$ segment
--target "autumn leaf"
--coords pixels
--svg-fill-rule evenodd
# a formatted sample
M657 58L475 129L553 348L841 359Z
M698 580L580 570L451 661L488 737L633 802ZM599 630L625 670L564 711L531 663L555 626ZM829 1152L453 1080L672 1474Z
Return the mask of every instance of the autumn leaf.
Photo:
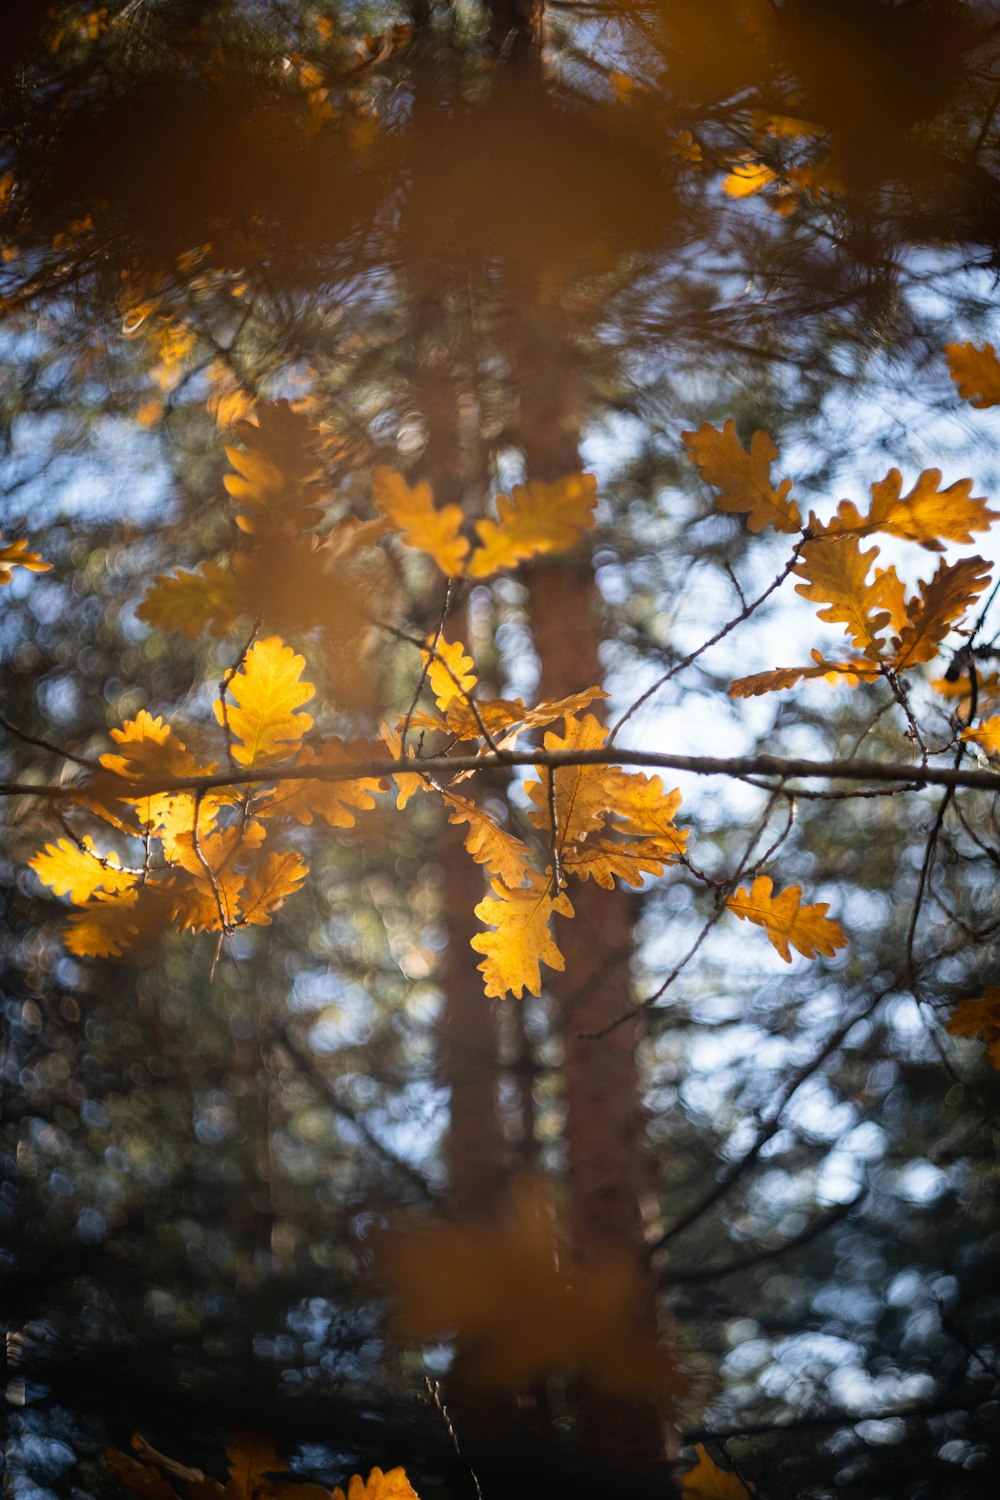
M241 511L236 522L244 532L281 530L299 532L313 526L322 518L323 511L314 504L317 469L316 447L318 436L306 414L294 411L286 400L259 404L255 410L256 421L237 420L234 431L245 447L226 446L226 454L236 473L225 475L224 486Z
M492 880L493 896L486 896L475 908L476 916L497 930L478 934L470 941L473 949L485 955L484 961L477 966L484 976L486 996L502 998L509 993L520 1000L525 989L536 996L541 994L540 963L562 972L566 963L549 930L549 921L554 912L570 918L575 914L566 893L551 895L550 882L536 873L527 887L512 890L500 880Z
M417 773L397 772L392 776L397 788L397 810L405 808L409 800L418 791L429 791L430 784L425 777ZM380 734L381 739L393 759L398 760L402 758L402 741L401 732L393 731L388 725L382 724ZM416 759L416 754L413 746L408 744L406 748L406 759Z
M794 885L775 895L770 877L761 875L755 879L750 890L742 887L726 900L726 907L737 916L764 928L770 940L784 961L791 962L790 946L809 959L822 955L833 956L837 949L847 946L847 940L839 923L825 915L829 908L828 903L801 904L802 886Z
M697 1444L695 1450L698 1457L698 1463L682 1477L681 1500L751 1500L756 1491L756 1486L746 1483L735 1473L721 1469L713 1462L702 1444Z
M255 816L265 820L277 816L291 816L301 825L311 825L317 815L331 827L347 829L356 825L356 811L367 811L375 806L375 796L388 788L383 778L373 776L340 780L330 780L305 776L301 779L283 780L254 804ZM365 742L348 743L333 738L325 740L318 751L309 746L302 748L292 768L326 770L335 769L346 761L373 758L383 753L381 746Z
M237 926L241 918L240 903L247 876L246 864L264 840L265 829L256 819L217 830L195 839L193 831L179 836L176 842L175 866L162 882L170 898L170 918L182 929L227 931Z
M461 533L463 514L459 505L447 505L440 510L435 507L430 485L423 481L410 488L401 474L381 465L373 475L373 504L400 531L405 544L428 555L447 577L459 577L470 543Z
M902 474L894 467L884 479L871 485L871 503L867 514L863 515L851 501L845 500L840 503L836 517L824 527L811 515L808 528L817 535L844 534L863 536L879 532L915 542L930 551L943 551L945 542L968 544L973 541L973 532L988 530L1000 513L990 510L985 497L972 497L972 479L960 479L943 489L939 488L942 476L940 469L923 470L909 493L902 496Z
M778 179L776 172L761 161L748 160L735 164L723 180L723 191L727 196L738 199L756 195Z
M883 648L882 634L891 622L891 612L885 608L883 578L868 579L873 560L878 556L878 547L862 553L857 537L826 537L807 542L801 549L800 560L792 572L806 581L796 585L796 592L810 600L825 605L818 612L819 619L845 625L853 645L876 661Z
M608 694L596 686L558 700L544 700L533 708L528 708L522 699L476 700L477 717L465 699L456 695L443 717L415 713L410 720L412 727L434 729L466 741L482 737L482 725L500 748L512 748L524 732L549 725L566 716L576 714L596 700L608 698Z
M965 741L974 742L980 746L987 756L1000 757L1000 716L993 716L981 722L976 728L967 728L961 732L960 738Z
M338 1485L333 1489L331 1500L419 1500L402 1467L396 1467L384 1473L379 1467L373 1467L366 1482L362 1480L360 1475L353 1475L349 1481L347 1493Z
M625 1397L664 1392L677 1384L676 1371L638 1311L645 1306L642 1272L632 1252L612 1245L584 1265L574 1260L561 1239L551 1197L543 1182L525 1175L515 1181L497 1218L488 1224L466 1224L442 1219L404 1224L384 1234L375 1250L379 1268L399 1300L394 1323L400 1339L421 1344L457 1333L466 1378L485 1389L508 1390L562 1369L583 1373L591 1388Z
M229 690L236 702L236 707L224 709L221 699L214 704L216 717L221 724L228 724L234 759L242 766L258 766L287 758L298 749L304 734L312 725L312 716L297 711L300 704L313 697L313 684L299 681L306 662L275 635L258 642L247 654L240 670L230 681Z
M981 349L970 343L961 344L954 342L945 346L945 352L951 376L957 385L960 396L977 408L985 408L1000 404L1000 364L992 344L986 343Z
M497 497L498 523L484 517L474 526L480 542L469 563L468 573L471 578L485 578L500 570L516 567L521 562L538 555L572 547L594 523L593 512L596 502L596 480L593 475L579 473L565 476L551 483L535 480L513 488L510 499L502 494Z
M265 926L270 925L272 915L290 895L296 893L308 873L309 867L297 853L292 851L282 853L269 851L244 876L245 895L241 899L241 921L248 925Z
M584 879L591 878L600 886L609 890L614 889L614 877L635 888L642 886L645 875L661 876L666 865L676 860L676 845L651 838L617 843L607 839L592 839L564 847L561 852L561 862L564 872Z
M446 789L444 793L444 800L449 809L449 822L455 825L468 824L468 831L464 838L465 848L476 862L484 865L490 874L498 876L508 888L521 887L531 874L529 849L521 840L497 824L482 808Z
M225 636L244 612L244 603L238 583L232 573L212 561L205 561L195 573L181 568L173 575L156 575L136 613L139 619L156 628L177 631L193 639L206 629L215 636Z
M979 556L948 564L942 561L929 583L919 582L919 594L907 604L908 624L899 634L893 668L900 671L931 660L937 655L940 644L960 620L989 582L991 564Z
M116 1449L105 1447L103 1451L112 1475L120 1484L145 1500L177 1500L176 1492L156 1467L143 1463Z
M60 896L67 895L77 905L87 902L99 891L109 894L130 890L136 881L134 872L123 870L116 854L100 855L90 838L85 835L79 845L65 838L47 845L29 861L29 868L35 871L41 881Z
M770 466L778 456L778 451L768 433L757 431L753 435L749 452L740 443L734 422L730 418L721 432L705 422L697 432L684 432L682 438L690 459L699 468L706 483L720 491L716 503L725 513L747 513L749 530L757 533L769 524L780 532L792 533L800 529L801 522L797 505L787 497L793 482L784 478L775 489L770 480Z
M20 567L32 572L42 572L50 570L52 565L44 561L40 554L29 550L27 540L19 539L4 543L0 535L0 587L10 582L15 567Z
M1000 986L986 986L982 997L961 1002L952 1011L945 1023L945 1029L951 1035L972 1038L979 1037L986 1043L986 1058L994 1068L1000 1069Z
M813 650L813 666L777 668L732 681L728 695L735 698L759 696L772 691L781 691L796 685L799 681L820 678L832 684L845 683L854 688L864 681L871 681L879 675L879 665L864 657L846 661L828 661L818 651Z
M472 670L474 663L472 658L466 654L465 647L459 642L450 643L443 638L428 637L428 649L422 653L426 664L428 684L440 710L445 714L455 700L465 701L479 680Z
M64 943L69 952L78 956L97 957L118 956L136 943L142 934L144 925L141 921L140 896L146 893L135 886L128 890L102 895L87 903L81 910L70 915L64 934Z
M258 1493L268 1487L267 1474L287 1472L287 1464L278 1457L275 1451L273 1434L246 1428L237 1428L233 1432L226 1448L229 1473L226 1488L226 1500L254 1500Z
M617 768L587 765L571 766L554 769L535 768L540 780L526 783L525 792L535 806L528 816L536 828L551 831L552 818L549 797L549 777L554 781L553 799L556 829L560 847L579 841L603 825L609 805L610 784L623 776ZM544 737L544 749L549 752L598 750L606 744L608 733L594 715L586 714L580 719L566 715L564 737L550 731Z

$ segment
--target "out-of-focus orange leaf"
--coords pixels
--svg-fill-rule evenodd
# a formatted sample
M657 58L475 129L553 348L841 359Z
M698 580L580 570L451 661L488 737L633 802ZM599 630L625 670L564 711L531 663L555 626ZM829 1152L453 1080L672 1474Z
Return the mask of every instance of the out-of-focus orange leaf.
M723 180L723 190L727 196L738 199L756 195L777 180L777 172L759 160L747 160L734 165Z
M985 1042L987 1059L994 1068L1000 1069L1000 986L986 986L982 997L961 1002L952 1011L945 1023L945 1029L951 1035L971 1038L980 1037Z
M410 487L400 473L381 465L373 475L373 504L401 532L404 543L430 557L447 577L456 577L461 574L469 547L468 539L461 535L463 513L459 506L451 504L437 510L430 486L424 481Z
M977 743L989 756L1000 757L1000 716L992 716L979 724L976 728L967 728L961 732L961 739Z
M137 617L156 628L176 630L192 639L206 629L215 636L225 635L244 612L244 604L238 583L234 575L213 561L206 561L194 572L180 568L175 575L156 575L142 602L136 610Z
M118 956L138 940L142 930L139 905L140 895L145 895L137 886L125 891L98 897L70 916L64 935L65 945L68 951L78 956L99 957Z
M520 1000L526 988L533 995L541 994L540 963L562 972L565 961L550 932L549 923L554 912L570 918L575 913L565 892L552 896L550 880L533 873L530 886L511 890L500 880L492 880L493 896L486 896L475 908L475 915L496 930L477 934L471 941L472 948L486 957L478 967L484 976L486 996L502 998L509 993Z
M986 343L981 349L970 343L962 344L955 342L945 346L945 352L951 376L958 388L959 395L977 408L985 408L1000 404L1000 363L992 344Z
M323 511L315 505L317 465L316 450L318 435L306 414L294 411L286 400L259 404L255 409L256 421L238 420L234 431L245 447L227 446L226 454L236 473L226 475L223 483L239 509L237 523L244 532L285 530L299 533L322 519Z
M521 562L538 555L572 547L584 531L594 525L593 511L596 504L596 480L593 475L579 473L565 476L551 483L535 480L513 488L510 499L502 494L497 497L498 523L486 518L477 522L475 529L480 542L467 567L470 578L485 578L500 570L514 568Z
M52 565L44 561L39 553L31 551L26 540L19 539L3 543L0 536L0 586L9 583L15 566L33 572L43 572L51 569Z
M796 884L775 895L770 877L761 875L755 879L750 889L742 887L726 900L726 907L737 916L764 928L769 939L784 961L791 962L790 946L807 958L812 959L820 955L831 956L840 948L847 946L847 940L839 923L827 917L828 903L802 904L802 887Z
M740 444L734 421L729 419L721 432L706 422L695 432L683 432L682 438L691 461L699 468L706 483L720 491L715 503L725 512L747 514L749 530L757 532L770 525L780 532L791 533L800 530L801 520L797 505L788 497L793 481L784 478L775 489L770 480L770 466L779 452L767 432L758 431L753 434L749 451Z
M373 1467L366 1482L362 1480L360 1475L352 1475L346 1494L340 1486L336 1486L332 1493L332 1500L419 1500L403 1468L396 1467L384 1473L379 1467Z
M240 765L250 767L286 759L299 748L303 735L312 725L312 716L297 709L315 693L312 684L299 681L306 662L275 635L256 643L247 654L240 669L231 680L228 689L237 704L224 709L221 699L214 704L217 721L228 725L234 758Z
M723 1470L712 1461L703 1445L697 1444L698 1463L682 1477L682 1500L751 1500L756 1491L756 1486L746 1483L734 1472Z

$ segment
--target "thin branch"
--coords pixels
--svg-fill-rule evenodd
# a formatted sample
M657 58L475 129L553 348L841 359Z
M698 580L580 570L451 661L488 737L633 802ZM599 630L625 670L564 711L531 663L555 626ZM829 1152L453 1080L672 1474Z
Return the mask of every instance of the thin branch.
M812 1221L803 1231L780 1245L757 1250L719 1266L666 1269L659 1279L662 1287L694 1284L716 1280L782 1257L788 1253L809 1243L844 1218L861 1203L867 1194L867 1189L862 1189L852 1200L835 1205Z
M77 754L48 740L28 734L10 721L4 716L0 714L0 726L26 744L39 748L68 760L86 769L96 772L101 770L100 763Z

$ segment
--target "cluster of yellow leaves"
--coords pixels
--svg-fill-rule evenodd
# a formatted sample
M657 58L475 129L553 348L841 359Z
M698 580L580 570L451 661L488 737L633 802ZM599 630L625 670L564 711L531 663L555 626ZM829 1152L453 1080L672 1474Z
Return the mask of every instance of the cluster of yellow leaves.
M144 1500L179 1500L177 1483L188 1500L420 1500L401 1466L385 1472L373 1467L366 1482L359 1474L351 1475L346 1494L339 1485L330 1492L315 1484L297 1484L279 1480L273 1477L287 1472L287 1465L276 1454L273 1435L239 1428L232 1435L226 1450L229 1477L225 1485L157 1451L137 1434L131 1442L138 1459L110 1447L103 1450L112 1475L124 1487Z
M0 533L0 587L10 582L15 567L21 567L30 572L41 572L50 570L51 564L45 562L39 554L30 550L26 540L20 539L4 542Z
M577 1262L560 1234L551 1195L539 1179L527 1175L516 1181L496 1222L475 1225L441 1219L403 1224L385 1233L377 1247L377 1265L397 1299L394 1328L401 1342L421 1344L457 1334L466 1379L484 1388L504 1390L559 1371L575 1370L594 1388L621 1397L676 1392L682 1383L674 1364L643 1320L644 1273L633 1255L610 1250L604 1259Z
M223 728L232 784L206 787L197 783L217 773L216 763L193 756L168 724L144 711L111 734L119 751L101 756L102 771L80 781L77 802L142 851L140 859L126 867L114 847L101 852L89 834L48 843L29 863L42 882L80 908L70 918L65 940L70 951L81 956L115 956L152 938L168 927L229 933L240 927L269 925L273 913L299 887L309 868L295 849L270 849L266 841L277 817L307 824L317 815L336 828L353 827L355 811L374 807L374 795L386 785L379 777L334 779L337 764L358 751L328 739L321 754L301 743L313 720L299 706L313 695L313 686L300 680L305 661L274 636L254 644L227 685L229 697L216 700L214 714ZM259 771L280 766L286 775L279 783L256 782L239 791L240 769ZM301 767L303 778L287 775Z
M940 563L934 575L909 596L894 566L877 567L878 547L862 550L861 539L875 533L906 540L932 552L942 552L947 543L969 544L976 532L987 531L1000 513L991 510L983 497L972 496L973 481L965 478L942 488L940 469L924 470L906 495L897 468L871 486L870 505L864 513L850 500L842 500L834 517L824 525L812 514L803 528L797 505L789 498L790 479L773 486L769 470L778 452L765 432L755 432L749 450L743 447L730 420L721 432L705 423L698 432L683 434L689 456L718 494L719 509L747 515L750 530L761 531L766 525L785 533L803 532L794 573L800 580L795 591L820 606L819 619L844 626L853 654L830 661L814 650L812 665L777 668L736 680L729 689L733 697L747 697L787 688L805 679L818 678L855 685L888 673L897 674L932 660L989 581L989 564L981 556Z
M1000 1069L1000 986L986 986L982 997L962 1002L954 1008L945 1024L945 1029L952 1035L966 1037L981 1037L985 1043L987 1059L994 1068Z
M727 163L729 168L723 180L723 191L729 198L742 199L763 195L769 207L783 216L790 215L805 197L819 198L824 195L843 196L847 191L847 184L835 152L822 139L829 134L824 126L795 116L754 109L750 113L750 123L757 146ZM799 154L796 160L787 160L789 149Z

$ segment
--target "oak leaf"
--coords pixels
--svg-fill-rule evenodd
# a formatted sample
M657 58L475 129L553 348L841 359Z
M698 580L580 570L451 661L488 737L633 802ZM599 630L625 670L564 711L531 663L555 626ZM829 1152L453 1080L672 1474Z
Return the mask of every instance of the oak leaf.
M470 542L461 534L463 514L459 506L451 504L437 510L430 486L424 481L410 487L401 474L381 465L373 475L373 504L400 531L405 544L428 555L447 577L458 577L462 572Z
M945 1029L951 1035L971 1038L980 1037L986 1043L986 1058L994 1068L1000 1069L1000 986L986 986L982 997L961 1002L952 1011L945 1023Z
M665 866L677 860L676 843L652 838L617 843L606 839L592 839L567 846L561 850L561 863L565 872L584 879L591 878L600 886L609 890L614 889L614 877L636 888L641 886L646 875L661 876Z
M929 583L919 582L919 594L907 603L908 624L898 635L895 659L892 664L895 670L900 671L931 660L937 655L940 644L960 620L989 582L991 564L979 556L960 560L953 564L941 562Z
M940 469L923 470L906 496L902 495L902 474L893 467L884 479L872 484L870 509L864 516L850 500L841 501L835 519L823 527L811 515L808 528L817 535L844 534L863 536L878 532L912 541L931 551L943 551L945 542L968 544L973 541L973 532L988 530L1000 513L990 510L985 497L972 497L973 480L961 479L943 489L939 488L942 476Z
M260 403L255 410L255 421L237 420L234 431L245 447L226 446L226 454L236 473L225 475L224 486L240 510L236 524L245 532L285 530L299 533L322 519L323 511L314 504L317 469L316 445L319 437L306 414L294 411L285 399L269 403Z
M258 642L247 654L240 669L229 682L228 690L236 701L236 708L225 707L220 699L214 705L216 717L221 724L228 725L233 757L242 766L252 767L287 758L299 748L303 735L313 725L311 716L297 709L315 693L312 684L299 681L306 662L275 635Z
M796 592L810 600L825 605L818 612L819 618L827 622L844 624L853 644L872 659L878 660L884 645L881 636L891 622L892 612L885 608L885 584L882 578L869 579L872 562L878 555L878 547L862 552L857 538L832 536L809 541L801 549L800 560L792 572L806 581L796 585Z
M535 806L528 816L536 828L552 831L552 809L550 805L549 782L553 782L552 802L555 810L555 831L560 846L582 841L589 833L602 827L608 810L612 784L624 777L619 768L588 765L571 766L553 769L535 767L542 780L526 783L525 792ZM544 736L544 750L551 752L600 749L606 744L608 733L594 715L586 714L580 719L566 715L564 737L551 731Z
M339 1485L333 1489L331 1500L419 1500L403 1468L396 1467L384 1473L379 1467L373 1467L367 1481L362 1481L361 1476L356 1474L351 1477L346 1494Z
M796 685L799 681L821 678L832 684L843 683L855 688L863 681L871 681L879 675L878 665L867 658L861 657L845 661L828 661L818 651L812 650L813 666L777 668L735 680L729 685L729 696L736 698L759 696L772 691L780 691Z
M317 814L333 828L355 827L357 811L367 811L375 806L375 796L388 788L384 778L372 776L339 780L305 777L283 780L254 804L255 815L262 819L278 816L291 816L301 825L311 825ZM368 742L347 743L331 737L317 750L310 746L302 748L294 763L293 769L331 770L347 761L373 758L382 753L382 747Z
M295 851L281 852L269 851L246 873L244 880L245 895L241 899L241 921L248 925L265 926L270 925L272 915L290 895L296 893L308 873L309 867Z
M52 565L44 561L39 553L31 551L26 540L18 539L4 543L0 536L0 587L10 582L15 567L21 567L30 572L42 572L50 570Z
M553 912L571 918L575 913L565 892L552 896L550 881L534 873L529 886L512 890L500 880L492 880L493 896L486 896L475 908L476 916L497 930L477 934L470 942L474 950L486 956L478 967L484 976L486 996L502 998L509 993L520 1000L525 989L536 996L541 994L540 963L562 972L566 963L550 932L549 923Z
M558 700L544 700L533 708L528 708L522 699L476 700L477 717L465 699L455 696L444 716L413 714L411 727L432 729L451 734L462 740L481 738L483 725L499 748L512 748L524 732L549 725L568 715L575 715L594 701L607 698L608 694L597 686Z
M755 431L749 451L740 444L733 419L729 419L721 432L705 422L696 432L683 432L682 438L690 458L700 470L704 481L720 492L715 502L725 513L747 513L749 530L757 533L769 524L780 532L791 533L800 530L801 520L797 505L787 497L793 481L784 478L775 489L770 480L770 466L779 452L767 432Z
M146 893L135 886L131 889L98 897L70 916L64 934L64 942L68 951L78 956L97 957L118 956L138 941L143 931L139 901Z
M510 498L502 494L497 497L498 523L486 517L474 526L480 543L470 559L468 573L471 578L485 578L500 570L512 568L535 556L572 547L594 523L593 511L596 504L596 480L593 475L578 473L565 476L551 483L535 480L513 488Z
M231 572L212 561L206 561L194 572L180 568L175 575L156 575L136 613L139 619L156 628L175 630L192 639L207 629L214 636L224 636L246 610L238 582Z
M847 940L839 923L827 917L828 903L802 904L802 886L794 885L777 894L772 894L773 886L770 877L761 875L755 879L749 891L743 886L727 899L725 906L738 917L764 928L771 942L784 961L791 962L790 946L809 960L820 955L833 956L837 949L847 946Z
M397 809L403 809L414 794L419 791L427 792L430 788L430 784L424 776L418 773L396 772L391 775L397 787ZM402 732L390 729L388 725L382 724L380 734L380 738L394 760L402 759ZM406 759L416 759L416 752L411 744L406 744Z
M479 680L472 670L475 661L467 654L461 642L448 642L441 636L435 642L433 637L428 637L428 650L422 652L426 667L428 684L439 708L444 714L456 700L464 703Z
M952 379L957 385L960 396L977 408L985 408L1000 404L1000 363L992 344L986 343L981 349L970 343L963 344L955 342L946 345L944 350Z
M983 721L975 728L967 728L961 732L960 738L965 741L974 742L980 746L987 756L1000 757L1000 715L995 715Z
M465 848L476 862L485 866L490 874L498 876L508 888L520 887L529 878L531 871L529 850L521 840L497 824L484 809L446 789L444 793L444 800L449 809L449 822L455 825L468 824L468 830L464 840Z
M41 881L60 896L67 895L77 905L85 903L101 891L107 894L128 891L134 886L136 878L134 872L122 869L116 854L100 855L90 838L85 836L79 845L65 838L49 844L29 861L29 868L33 869Z

